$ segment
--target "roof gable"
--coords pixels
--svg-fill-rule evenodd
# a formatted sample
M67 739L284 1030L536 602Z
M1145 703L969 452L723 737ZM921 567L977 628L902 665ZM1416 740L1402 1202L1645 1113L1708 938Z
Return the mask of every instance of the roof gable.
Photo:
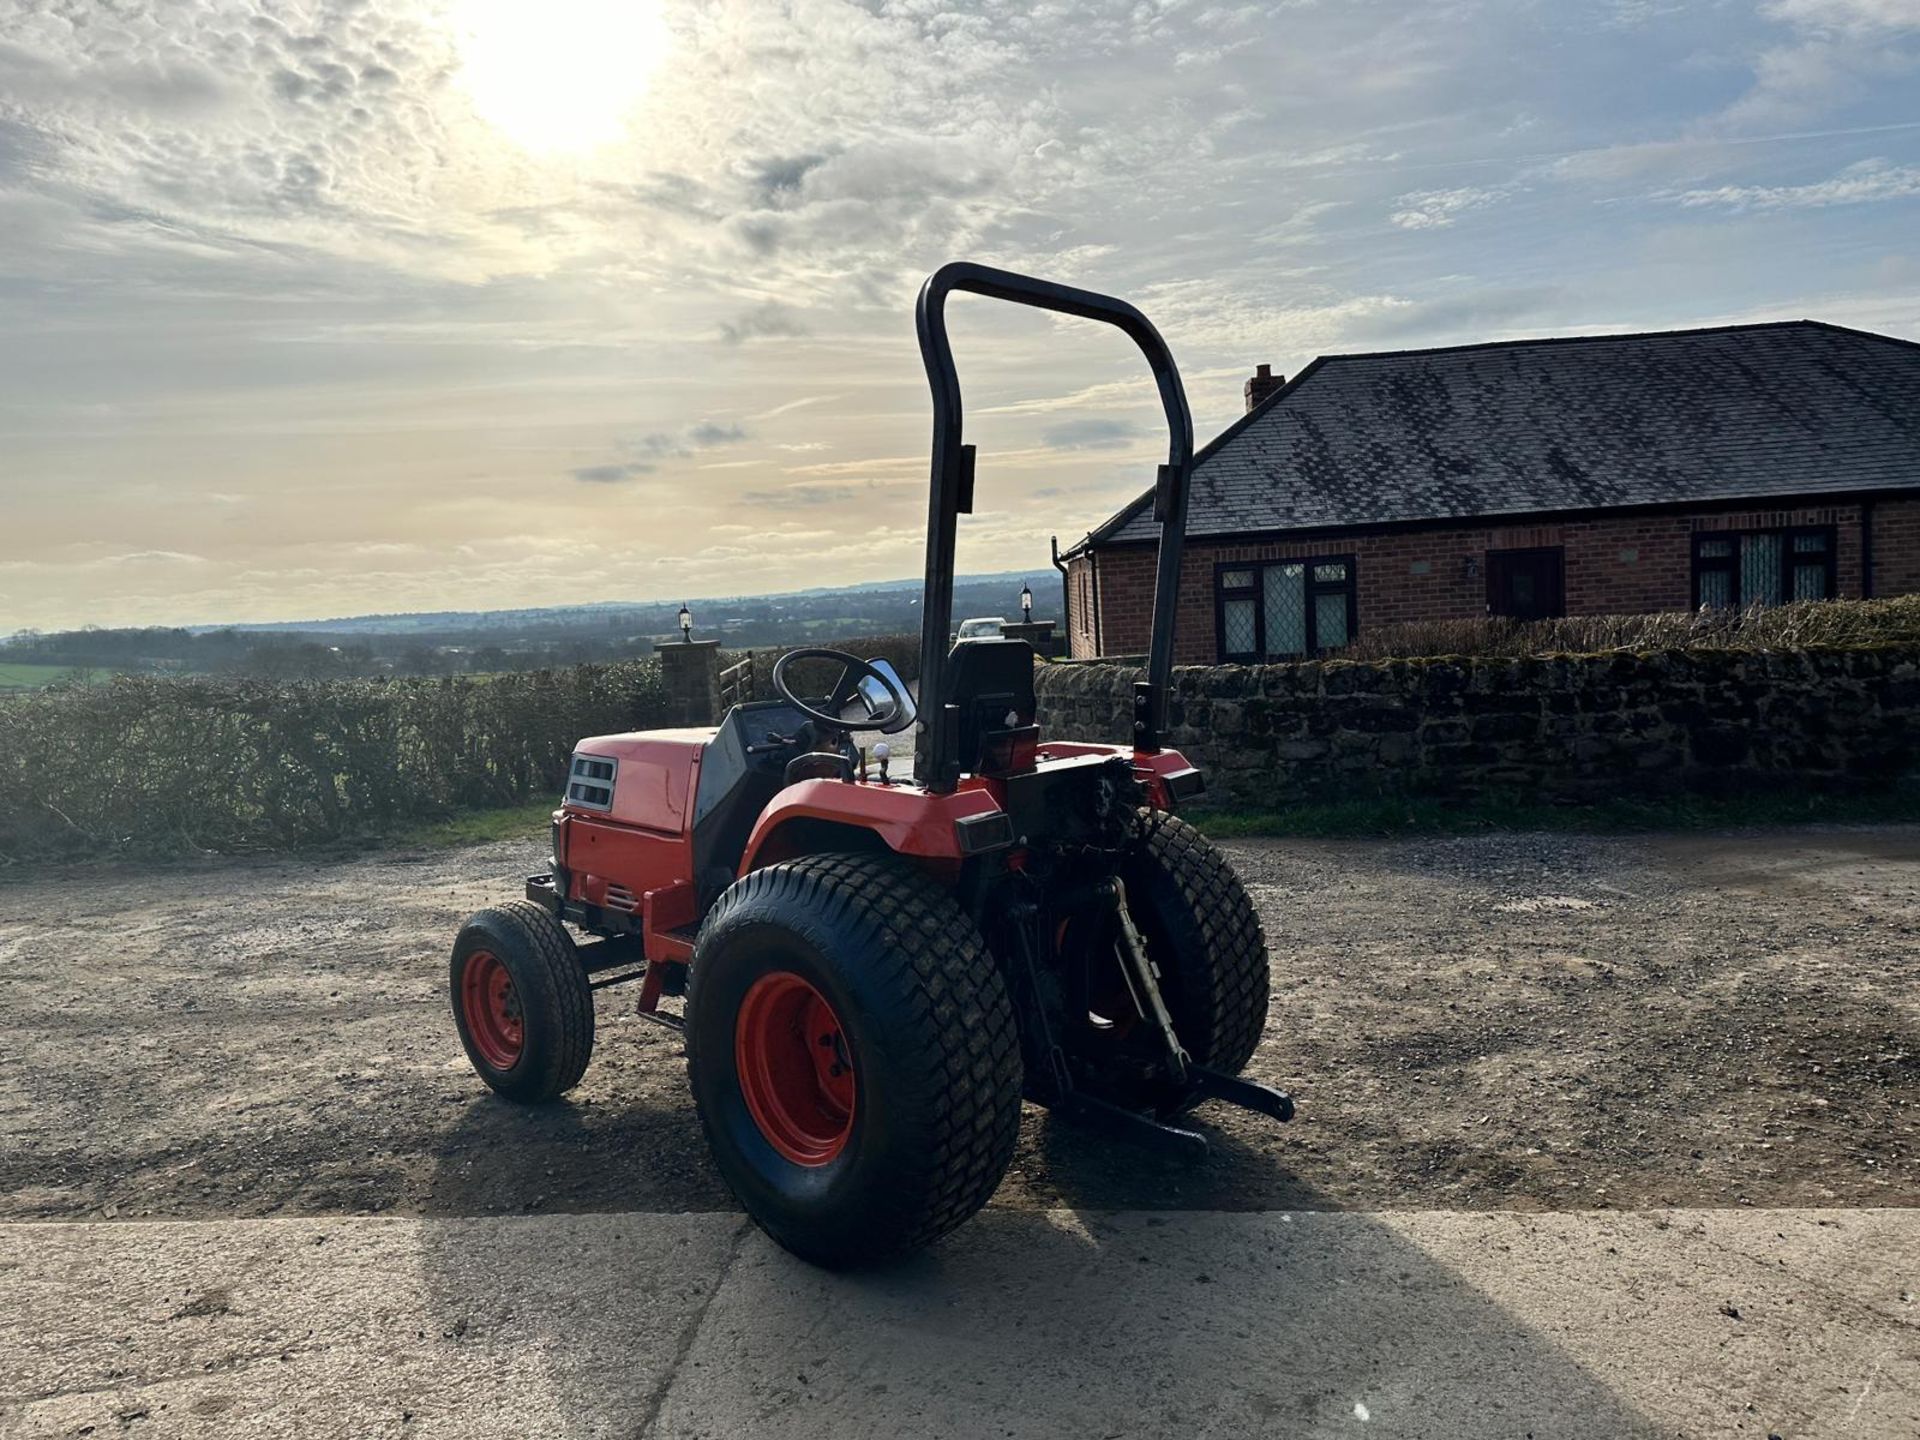
M1796 321L1648 334L1499 342L1442 349L1320 357L1196 456L1188 522L1189 536L1370 525L1920 486L1920 344L1818 322ZM1143 496L1092 533L1093 543L1154 539L1158 530Z

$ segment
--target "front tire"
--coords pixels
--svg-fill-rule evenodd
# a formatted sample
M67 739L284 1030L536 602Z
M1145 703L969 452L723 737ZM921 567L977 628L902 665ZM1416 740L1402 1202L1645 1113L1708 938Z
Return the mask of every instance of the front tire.
M976 927L946 890L908 862L882 855L821 855L766 867L737 880L717 901L702 926L689 975L687 1050L692 1091L716 1164L750 1216L778 1243L803 1258L831 1267L875 1264L904 1255L958 1226L986 1203L1009 1165L1019 1125L1022 1081L1015 1013L1000 973Z
M570 936L557 919L531 901L516 901L473 914L457 936L450 964L451 1003L458 1032L473 1068L492 1089L508 1099L530 1103L550 1100L577 1084L588 1065L595 1035L591 985Z

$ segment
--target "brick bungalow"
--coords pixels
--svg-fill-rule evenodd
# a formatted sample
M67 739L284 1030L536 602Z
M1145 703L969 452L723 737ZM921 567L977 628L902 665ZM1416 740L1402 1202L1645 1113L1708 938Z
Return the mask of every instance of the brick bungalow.
M1329 652L1367 626L1496 614L1521 617L1638 612L1920 592L1920 344L1815 321L1798 321L1659 333L1503 342L1422 351L1320 356L1287 382L1263 365L1246 385L1247 413L1196 456L1177 629L1177 660L1194 664ZM1064 554L1072 656L1140 654L1148 642L1156 533L1149 493L1125 507Z

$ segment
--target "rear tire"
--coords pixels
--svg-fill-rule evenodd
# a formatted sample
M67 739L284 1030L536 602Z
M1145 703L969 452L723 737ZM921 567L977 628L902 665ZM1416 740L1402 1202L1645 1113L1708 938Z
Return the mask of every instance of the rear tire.
M1131 912L1160 975L1160 985L1180 1041L1194 1063L1235 1076L1247 1065L1264 1032L1270 997L1270 967L1264 934L1255 907L1230 863L1197 829L1168 812L1144 811L1140 844L1122 871ZM1187 1107L1178 1102L1160 1107L1169 1114Z
M1009 1165L1019 1125L1022 1081L1016 1019L1004 981L978 930L948 892L918 868L891 855L817 855L756 870L727 888L703 923L690 969L686 1042L692 1092L717 1166L752 1219L784 1248L830 1268L881 1263L922 1247L965 1221L988 1200Z
M450 996L457 1030L473 1068L492 1089L508 1099L527 1103L549 1100L578 1084L590 1059L594 1036L593 992L570 935L550 913L529 901L516 901L476 913L465 923L455 942L450 965Z

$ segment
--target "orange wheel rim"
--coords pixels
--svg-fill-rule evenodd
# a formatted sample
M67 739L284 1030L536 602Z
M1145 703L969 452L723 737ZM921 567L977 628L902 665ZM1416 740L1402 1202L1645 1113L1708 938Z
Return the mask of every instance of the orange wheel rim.
M500 1072L513 1068L524 1048L524 1023L517 991L507 967L491 952L479 949L468 956L462 971L461 998L469 1037L487 1065Z
M781 1156L798 1165L816 1167L828 1164L844 1151L852 1131L856 1092L853 1059L841 1023L826 999L807 981L791 971L775 971L759 978L743 998L736 1021L735 1068L746 1107L763 1137Z

